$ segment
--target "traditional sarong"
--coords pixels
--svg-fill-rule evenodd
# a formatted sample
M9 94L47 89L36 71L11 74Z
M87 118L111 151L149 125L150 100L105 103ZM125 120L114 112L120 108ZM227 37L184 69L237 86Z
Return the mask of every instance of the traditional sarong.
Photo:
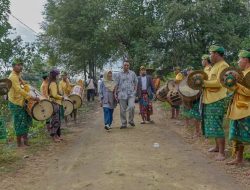
M143 90L142 92L142 96L139 101L140 110L140 114L146 118L150 115L154 114L153 113L153 110L152 103L151 99L150 99L148 94L146 90Z
M201 119L201 115L199 111L199 105L200 101L199 100L195 100L197 101L194 101L192 107L189 111L188 113L188 117L191 119L195 119L200 121Z
M12 114L14 127L16 135L17 136L21 136L27 134L28 134L29 128L32 124L32 119L28 114L24 108L18 105L12 104L14 103L9 102L8 106Z
M234 141L243 143L244 144L250 144L250 116L245 118L237 120L230 120L230 126L229 135L229 139Z
M224 138L225 136L223 126L223 121L225 110L225 100L223 99L216 102L209 104L205 104L204 107L204 122L203 120L204 128L204 133L205 137L214 138Z
M55 103L53 103L53 106L54 110L53 115L52 115L50 120L50 124L48 128L51 136L55 136L56 135L60 136L61 134L60 128L61 126L60 105L59 105Z

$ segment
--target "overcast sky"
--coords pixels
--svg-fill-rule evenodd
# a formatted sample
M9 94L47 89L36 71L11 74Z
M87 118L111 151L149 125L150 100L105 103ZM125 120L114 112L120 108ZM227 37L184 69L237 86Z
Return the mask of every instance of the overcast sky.
M41 32L40 25L40 24L43 20L42 11L43 11L43 7L47 0L10 0L11 4L10 8L12 15L16 17L31 28L38 33ZM35 33L30 30L15 19L11 16L10 15L9 21L12 26L12 27L16 28L16 31L14 31L14 35L21 35L23 40L29 42L34 41L35 39Z

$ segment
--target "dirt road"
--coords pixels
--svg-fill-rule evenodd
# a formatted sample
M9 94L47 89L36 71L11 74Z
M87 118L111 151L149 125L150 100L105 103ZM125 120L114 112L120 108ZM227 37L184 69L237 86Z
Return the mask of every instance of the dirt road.
M102 122L102 110L99 108L88 115L88 120L84 121L77 127L71 127L72 133L67 136L64 143L60 144L54 149L50 148L50 151L46 151L37 156L28 158L26 166L15 174L11 174L0 180L0 189L9 190L117 190L218 190L227 190L248 189L238 185L234 178L230 175L226 174L225 170L212 160L191 145L185 142L182 137L173 130L173 122L167 120L165 115L159 108L155 110L154 119L156 124L152 125L147 124L143 126L139 124L140 120L137 112L135 120L137 124L136 128L120 129L118 108L115 113L115 118L114 127L111 132L106 132L103 127ZM154 148L153 143L159 143L159 148Z

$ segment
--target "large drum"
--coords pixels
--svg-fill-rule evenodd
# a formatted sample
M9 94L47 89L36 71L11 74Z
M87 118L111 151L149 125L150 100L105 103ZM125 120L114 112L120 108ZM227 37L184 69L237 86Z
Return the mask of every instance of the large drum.
M74 86L69 97L72 102L74 106L74 109L77 109L81 107L83 102L83 88L81 86L77 85L75 86Z
M163 84L163 86L158 89L160 90L157 90L156 95L157 99L164 102L169 100L167 100L167 95L169 91L166 83L164 86Z
M195 90L189 87L187 83L187 78L183 80L179 83L178 90L183 100L183 102L193 102L193 101L198 99L200 96L200 92L202 91L198 90Z
M64 116L70 115L73 111L74 110L74 106L72 102L69 98L64 97L64 101L63 99L62 104L64 111Z
M43 96L41 95L39 91L32 87L30 87L30 89L29 94L33 97L37 97L41 100L38 102L39 101L30 100L26 102L26 110L30 116L34 119L38 121L43 121L48 119L52 116L54 109L53 111L53 106L51 102Z
M172 90L168 92L167 97L169 103L173 106L178 106L182 104L182 99L179 92L175 90Z
M11 80L7 79L1 79L0 82L0 96L3 95L7 95L12 85L12 84Z
M167 83L167 90L169 91L173 90L177 90L178 88L178 82L177 84L175 80L169 80Z

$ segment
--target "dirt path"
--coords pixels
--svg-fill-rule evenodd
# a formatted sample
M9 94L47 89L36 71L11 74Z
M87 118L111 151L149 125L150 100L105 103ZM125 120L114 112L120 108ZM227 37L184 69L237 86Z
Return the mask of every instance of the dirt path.
M215 189L225 190L248 189L238 185L235 179L216 163L191 145L185 142L183 138L173 130L172 122L166 119L165 114L159 109L155 109L154 119L157 124L140 126L139 124L134 128L120 130L118 109L116 110L115 115L114 129L110 132L104 131L102 123L102 110L100 108L93 113L90 113L88 122L83 121L79 126L72 128L72 134L66 137L65 142L48 152L44 152L35 157L28 158L27 164L24 168L14 175L10 175L0 180L0 189L11 190L84 190L164 190L217 190ZM158 149L153 147L153 143L159 143L160 147ZM137 112L136 117L137 124L140 120Z

